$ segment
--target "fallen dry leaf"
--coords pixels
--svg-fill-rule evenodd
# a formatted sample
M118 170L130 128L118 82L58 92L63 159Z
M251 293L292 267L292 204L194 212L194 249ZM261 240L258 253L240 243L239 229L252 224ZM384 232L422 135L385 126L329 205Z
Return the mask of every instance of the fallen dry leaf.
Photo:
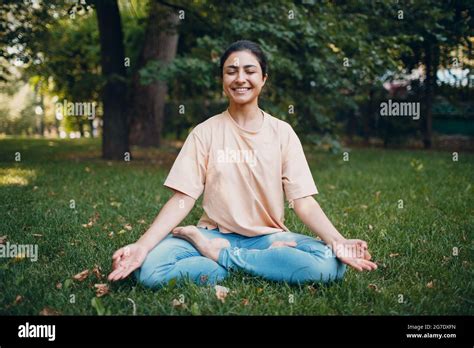
M95 212L93 217L90 218L88 223L81 225L85 228L89 228L92 227L95 222L99 219L100 215L98 212Z
M43 235L41 234L32 234L32 236L37 237L43 237Z
M427 283L426 286L428 288L434 288L434 281L431 281Z
M97 297L101 297L109 293L109 288L107 284L95 284L94 286L96 289L96 295Z
M242 301L242 303L245 307L246 306L249 304L249 300L246 298L245 297Z
M139 220L138 219L138 223L142 224L146 224L146 221L143 219Z
M375 284L370 284L369 283L368 288L373 290L377 292L381 292L380 291L377 285Z
M40 311L39 314L39 315L46 316L51 316L60 315L60 312L54 309L47 307L46 307Z
M130 231L131 229L132 231L132 225L128 223L124 225L124 228Z
M102 273L101 275L101 270L100 266L96 265L95 265L92 271L92 272L98 279L102 279L103 277Z
M394 257L399 256L399 253L393 253L389 254L389 258L390 256L391 258Z
M58 282L55 287L57 288L55 289L61 289L62 287L62 283L60 282Z
M215 287L216 295L217 299L224 303L227 296L229 292L229 289L225 287L217 285Z
M89 274L89 270L87 269L79 273L74 276L73 277L74 280L81 281L85 280L88 276Z
M307 286L307 287L311 294L314 294L316 292L316 288L315 290L314 286L311 285Z
M22 303L23 297L21 295L17 295L14 302L15 305L20 303L21 301Z
M7 239L7 235L3 235L5 236L0 236L0 244L5 244L5 243Z
M177 299L173 299L172 304L173 308L186 308L186 305L182 302Z
M368 226L370 230L373 230L373 227L370 223Z

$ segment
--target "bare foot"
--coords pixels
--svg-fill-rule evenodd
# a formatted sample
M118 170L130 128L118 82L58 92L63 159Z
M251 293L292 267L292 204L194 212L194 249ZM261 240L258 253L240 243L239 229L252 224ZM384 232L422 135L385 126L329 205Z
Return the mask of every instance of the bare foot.
M294 241L276 241L272 243L269 248L281 247L284 246L294 247L298 244Z
M192 226L177 227L173 229L172 234L176 237L184 239L188 241L193 244L202 255L211 259L217 261L219 255L220 249L230 247L229 241L223 238L219 238L209 239L203 236L197 227L190 225Z

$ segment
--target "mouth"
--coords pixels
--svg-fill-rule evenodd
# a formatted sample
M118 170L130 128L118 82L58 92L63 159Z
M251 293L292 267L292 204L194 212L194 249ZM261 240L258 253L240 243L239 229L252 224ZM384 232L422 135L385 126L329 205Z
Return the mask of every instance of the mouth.
M235 88L231 88L234 93L237 94L245 94L249 92L252 88L250 87L239 87Z

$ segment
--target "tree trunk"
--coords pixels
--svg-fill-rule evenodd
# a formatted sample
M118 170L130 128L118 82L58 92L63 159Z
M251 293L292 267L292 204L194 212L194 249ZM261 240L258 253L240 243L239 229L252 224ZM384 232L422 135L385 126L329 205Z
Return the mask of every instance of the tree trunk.
M90 137L93 138L94 138L94 131L93 120L91 119L89 120L88 120L90 131Z
M369 95L367 107L367 111L365 115L363 115L364 142L367 147L370 143L371 129L370 125L372 122L374 118L375 110L375 105L374 96L375 92L374 83L373 81L370 82L369 91Z
M124 50L123 37L120 14L116 0L95 0L99 31L101 51L101 59L102 73L106 81L102 91L103 113L102 156L105 159L110 159L123 160L126 152L129 152L128 132L126 108L126 98L127 94L126 77L124 62Z
M436 66L432 63L434 63L433 54L433 45L426 39L425 50L425 67L426 71L425 84L425 94L424 107L425 111L424 120L424 137L423 141L425 150L431 148L432 144L432 104L434 95L433 90L433 85L436 79Z
M168 90L166 83L160 81L147 85L141 85L138 70L151 60L160 60L164 66L172 61L176 55L178 39L178 34L176 28L179 21L177 14L170 10L155 2L151 2L144 44L138 63L138 68L133 76L130 116L130 143L136 145L148 147L153 146L158 147L160 144L163 124L165 103Z

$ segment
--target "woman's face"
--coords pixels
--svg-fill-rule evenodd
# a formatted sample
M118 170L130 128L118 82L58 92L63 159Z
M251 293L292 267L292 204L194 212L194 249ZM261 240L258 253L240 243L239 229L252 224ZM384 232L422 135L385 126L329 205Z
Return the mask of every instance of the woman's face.
M238 51L231 54L224 63L223 68L223 88L230 101L239 104L246 104L254 101L259 95L267 77L262 75L262 70L256 57L250 51Z

